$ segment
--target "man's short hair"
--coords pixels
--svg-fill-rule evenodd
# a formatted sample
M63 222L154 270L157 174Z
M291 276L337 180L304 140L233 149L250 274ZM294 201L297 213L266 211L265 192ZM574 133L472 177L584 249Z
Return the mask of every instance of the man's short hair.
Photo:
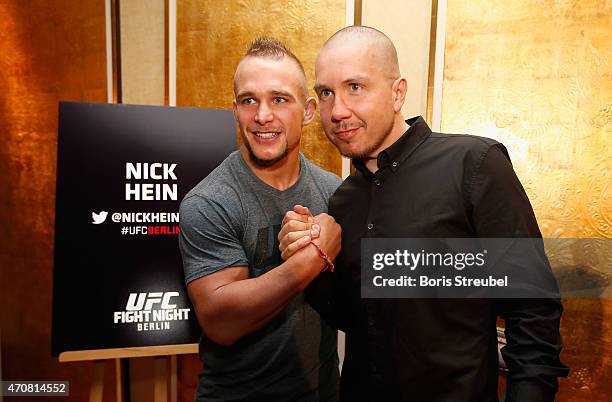
M269 57L275 59L282 59L283 57L287 57L295 61L303 75L306 76L305 71L300 61L286 45L279 41L273 38L262 37L252 41L243 58L251 56L254 57Z

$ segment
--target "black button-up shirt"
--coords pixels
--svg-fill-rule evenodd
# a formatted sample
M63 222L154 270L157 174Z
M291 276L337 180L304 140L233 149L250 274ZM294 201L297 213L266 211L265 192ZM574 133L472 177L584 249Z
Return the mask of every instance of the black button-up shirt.
M562 308L558 300L406 299L361 299L360 294L360 244L362 238L375 237L413 238L434 237L541 237L529 200L513 169L505 147L492 139L465 135L433 134L422 117L407 120L410 127L404 135L377 157L378 171L371 173L362 161L353 161L356 171L345 180L330 200L329 211L342 227L342 250L336 261L336 271L322 273L306 292L311 303L331 323L346 332L346 353L341 376L341 400L346 401L482 402L497 401L498 356L497 351L496 320L499 315L505 319L508 345L502 352L509 370L507 401L553 401L557 386L557 376L567 375L568 369L559 360L561 345L559 325Z

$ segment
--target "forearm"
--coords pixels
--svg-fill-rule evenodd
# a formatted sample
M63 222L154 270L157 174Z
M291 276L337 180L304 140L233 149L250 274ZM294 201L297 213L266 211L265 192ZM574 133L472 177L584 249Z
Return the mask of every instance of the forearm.
M304 249L284 263L256 278L247 278L228 283L215 289L210 297L201 300L200 304L201 308L196 307L196 311L203 330L209 338L218 343L228 345L233 343L242 337L262 327L270 321L300 292L315 278L323 267L323 263L315 248L311 246Z
M530 402L544 402L553 401L558 387L557 377L565 377L568 373L568 368L562 364L559 357L562 345L559 330L560 319L562 308L558 300L548 299L518 299L514 300L498 300L498 306L501 310L500 314L506 321L506 336L508 345L501 351L509 370L508 377L507 398L509 402L525 401Z
M351 283L345 272L345 268L340 261L336 261L334 272L325 272L316 277L309 286L305 289L306 300L320 315L331 327L347 332L351 330L352 316L354 312L352 301L349 290L355 285L348 285Z

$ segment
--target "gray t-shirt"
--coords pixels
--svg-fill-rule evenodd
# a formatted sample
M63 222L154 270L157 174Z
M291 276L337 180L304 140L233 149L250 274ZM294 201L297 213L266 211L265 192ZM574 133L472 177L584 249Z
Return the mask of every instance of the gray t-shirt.
M314 215L327 211L328 200L341 182L338 177L314 165L300 154L300 177L294 185L282 192L261 181L246 164L237 150L186 195L180 206L180 234L179 241L187 284L191 281L230 266L248 266L250 277L256 277L282 264L277 237L284 214L296 204L306 205ZM196 401L327 401L337 399L338 373L336 334L305 301L303 293L296 296L279 315L261 329L244 337L229 347L217 345L203 335L200 342L200 355L203 365L196 394Z

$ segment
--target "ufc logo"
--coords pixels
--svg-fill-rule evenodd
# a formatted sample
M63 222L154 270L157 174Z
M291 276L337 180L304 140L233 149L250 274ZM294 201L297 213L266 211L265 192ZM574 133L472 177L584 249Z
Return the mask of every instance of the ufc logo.
M170 299L179 296L179 292L152 292L150 293L130 293L126 308L127 311L132 311L151 310L154 305L161 304L161 309L175 309L177 304L170 304Z

